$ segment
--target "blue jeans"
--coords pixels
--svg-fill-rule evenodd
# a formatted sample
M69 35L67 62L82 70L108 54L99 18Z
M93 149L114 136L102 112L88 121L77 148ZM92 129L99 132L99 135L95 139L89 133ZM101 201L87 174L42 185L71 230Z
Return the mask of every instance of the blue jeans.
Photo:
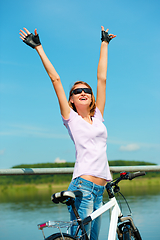
M82 220L84 218L94 211L102 206L103 198L103 194L105 187L103 186L97 185L92 182L91 182L80 177L77 178L72 180L69 186L68 190L72 191L77 190L81 190L83 194L83 198L77 197L75 201L75 205ZM93 220L92 222L85 226L88 235L90 240L98 240L99 231L100 231L101 220L101 216L99 216L99 217ZM68 209L70 213L71 220L75 220L75 215L71 207L69 205ZM73 226L71 229L71 234L74 235L77 228L77 226ZM80 232L78 235L81 235L81 230Z

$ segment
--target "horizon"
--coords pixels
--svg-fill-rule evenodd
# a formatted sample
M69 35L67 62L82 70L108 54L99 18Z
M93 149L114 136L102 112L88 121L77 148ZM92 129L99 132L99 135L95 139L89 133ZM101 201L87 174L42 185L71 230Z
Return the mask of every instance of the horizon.
M109 162L109 164L113 162L119 162L119 163L123 162L126 163L124 162L128 163L126 162L131 163L136 165L133 165L133 166L141 166L141 165L144 166L149 165L147 166L154 165L158 165L155 163L142 161L130 160L120 160L116 159L118 160L108 160ZM16 165L11 167L12 168L25 165L27 166L28 165L38 165L43 164L41 165L46 164L62 164L64 165L69 163L70 165L70 163L74 164L76 163L72 161L70 162L64 162L64 159L63 161L55 162L49 162L39 163L25 164L26 163ZM128 166L132 166L132 165L131 165L129 164ZM139 163L142 165L137 164ZM111 165L114 166L116 165ZM125 166L126 166L128 165L124 165ZM123 167L123 163L122 165ZM119 164L118 166L120 166Z

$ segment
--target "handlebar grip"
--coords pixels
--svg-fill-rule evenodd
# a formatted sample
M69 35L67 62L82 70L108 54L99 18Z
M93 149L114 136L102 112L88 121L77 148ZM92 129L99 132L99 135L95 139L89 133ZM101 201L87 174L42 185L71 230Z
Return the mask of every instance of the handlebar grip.
M144 172L136 172L134 173L129 173L128 177L129 179L130 180L131 180L137 177L142 176L147 174Z

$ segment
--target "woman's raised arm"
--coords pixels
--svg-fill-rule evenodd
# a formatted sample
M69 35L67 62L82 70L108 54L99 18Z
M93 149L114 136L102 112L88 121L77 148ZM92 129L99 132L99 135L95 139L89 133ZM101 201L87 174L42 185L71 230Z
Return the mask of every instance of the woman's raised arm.
M97 91L96 104L99 110L101 111L102 115L103 116L105 104L106 98L106 85L107 73L108 55L108 47L109 41L115 37L116 37L116 35L110 34L108 34L108 28L105 32L103 25L101 28L102 32L102 36L101 40L102 40L100 52L100 56L98 65L97 74Z
M35 28L35 35L31 34L25 27L24 30L20 30L20 38L28 45L36 50L40 57L44 67L50 78L54 87L56 94L58 98L59 103L62 116L66 119L70 118L69 117L70 112L70 108L64 91L60 78L58 74L46 55L40 42L39 37L37 33L37 31Z

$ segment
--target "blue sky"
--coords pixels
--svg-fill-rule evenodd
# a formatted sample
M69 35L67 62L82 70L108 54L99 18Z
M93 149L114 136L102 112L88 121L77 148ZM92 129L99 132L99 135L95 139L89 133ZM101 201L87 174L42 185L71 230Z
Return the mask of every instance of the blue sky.
M41 1L34 0L22 1L15 1L7 0L0 3L0 29L1 33L0 44L0 168L9 168L17 164L28 163L54 162L58 158L73 162L75 158L74 146L62 122L56 97L50 80L42 66L41 62L37 53L22 42L19 37L19 29L26 27L32 32L37 28L43 46L47 54L60 76L67 95L73 83L78 80L84 80L92 86L94 94L96 90L96 77L100 46L100 35L101 25L109 29L109 32L118 36L109 43L109 58L107 80L107 101L104 116L105 122L108 132L108 148L107 153L109 161L118 159L147 161L160 164L160 73L159 69L160 59L160 4L159 0L111 1L103 0L99 1L91 0L83 1L63 0L57 1L53 0Z

